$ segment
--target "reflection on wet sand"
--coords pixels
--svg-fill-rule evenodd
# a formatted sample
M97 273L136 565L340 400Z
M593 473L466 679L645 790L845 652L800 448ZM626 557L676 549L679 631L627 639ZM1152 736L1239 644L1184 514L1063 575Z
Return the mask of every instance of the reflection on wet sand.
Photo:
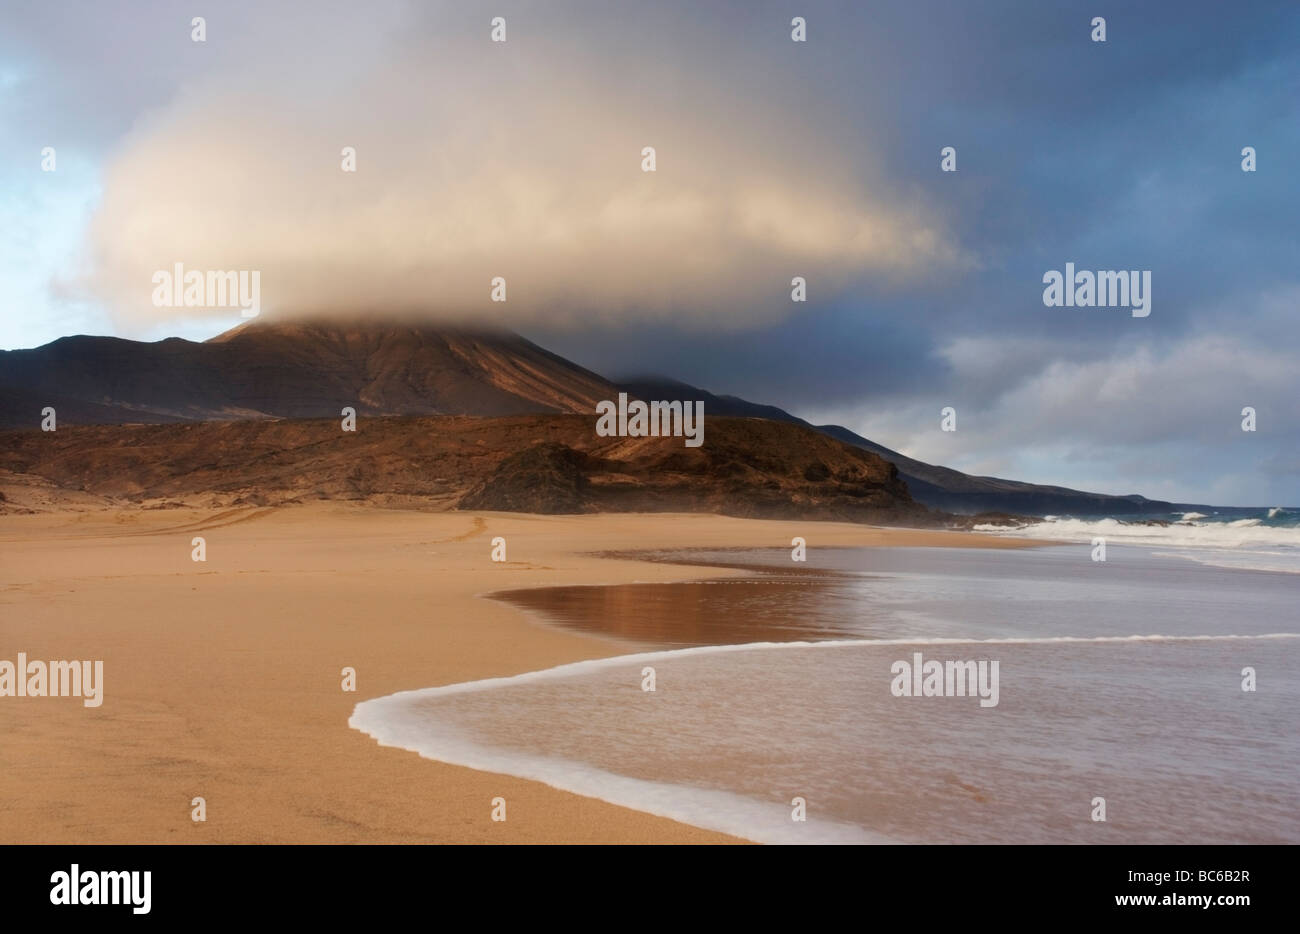
M782 568L753 564L753 553L737 552L737 559L748 555L751 563L726 563L715 550L708 561L693 562L688 552L650 552L609 554L616 557L716 567L741 568L754 573L746 577L667 583L638 583L607 586L568 586L496 592L493 597L541 616L547 622L591 634L617 638L644 647L678 647L759 642L811 641L842 638L861 633L827 623L836 615L827 611L838 596L833 585L846 576L816 568Z

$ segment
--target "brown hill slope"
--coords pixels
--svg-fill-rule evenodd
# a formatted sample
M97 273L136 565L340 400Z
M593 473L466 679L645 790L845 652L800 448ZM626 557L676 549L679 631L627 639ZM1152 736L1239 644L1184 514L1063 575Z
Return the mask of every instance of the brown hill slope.
M740 516L926 522L931 515L912 501L895 468L881 458L799 426L749 418L707 418L703 447L686 449L681 438L604 438L596 436L594 416L514 416L497 418L403 417L360 419L356 433L342 432L338 419L67 427L51 433L30 430L0 434L0 481L11 508L57 502L60 493L151 505L186 503L198 505L281 504L318 499L368 500L379 504L547 513L622 511L705 511Z
M0 427L38 426L42 406L54 405L63 424L161 422L176 420L334 417L347 405L364 415L448 414L491 415L592 412L597 401L616 397L617 390L605 379L510 332L397 324L265 321L258 319L201 344L174 338L150 344L107 337L70 336L31 350L0 351Z

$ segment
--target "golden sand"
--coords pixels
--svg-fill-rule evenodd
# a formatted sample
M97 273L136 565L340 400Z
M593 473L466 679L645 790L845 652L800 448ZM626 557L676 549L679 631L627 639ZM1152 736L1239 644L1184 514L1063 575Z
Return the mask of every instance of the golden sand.
M881 529L840 523L758 521L699 515L544 516L398 511L329 503L299 507L225 510L97 510L0 517L0 658L103 659L104 704L92 710L76 698L0 697L0 843L587 842L726 842L731 838L527 781L438 763L379 745L346 724L357 701L404 690L512 674L624 652L619 644L538 624L522 612L479 595L510 588L703 578L745 572L601 558L593 552L622 549L702 547L787 547L796 534L816 546L911 546L1014 547L1024 542L962 533ZM491 562L491 538L505 537L508 562ZM506 797L508 821L491 821L491 799ZM207 562L191 561L191 539L205 537ZM341 690L341 669L356 668L357 692ZM207 821L191 821L191 801L206 799Z

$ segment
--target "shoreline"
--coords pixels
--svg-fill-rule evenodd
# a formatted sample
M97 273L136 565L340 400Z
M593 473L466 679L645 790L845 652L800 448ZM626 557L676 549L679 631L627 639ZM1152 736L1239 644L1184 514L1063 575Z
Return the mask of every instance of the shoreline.
M372 738L381 747L412 751L431 761L451 763L490 772L500 772L540 782L555 788L722 833L732 833L750 842L778 844L891 844L929 842L905 839L835 816L810 817L799 827L773 817L784 805L758 800L728 788L693 781L667 780L597 763L571 750L557 754L534 746L486 741L472 729L463 733L456 725L455 698L555 685L616 672L635 681L647 665L669 669L682 660L731 655L743 656L850 649L908 648L929 651L938 648L1039 650L1060 647L1105 651L1152 644L1190 646L1237 642L1300 640L1300 632L1243 635L1019 636L1006 637L862 638L705 645L631 652L611 657L590 659L517 675L401 692L357 704L348 726ZM442 700L453 704L449 727L432 712ZM505 722L505 708L498 707L494 714L499 725ZM637 733L651 742L654 733Z
M0 839L7 843L309 842L741 842L732 837L503 775L447 765L378 745L346 724L357 703L405 691L508 676L627 653L628 646L540 623L489 595L511 589L728 578L748 572L592 556L592 552L648 548L781 546L802 534L810 545L1029 548L1043 543L962 532L882 529L845 523L754 520L695 514L610 514L575 516L381 510L339 502L280 509L59 512L0 518L5 644L47 658L104 659L105 703L92 711L51 699L0 698L0 799L7 803ZM490 821L491 799L499 795L511 802L507 823ZM491 538L507 539L507 563L490 562ZM189 560L194 535L206 537L207 562ZM190 821L191 800L206 797L207 822ZM341 691L340 671L356 668L357 692Z

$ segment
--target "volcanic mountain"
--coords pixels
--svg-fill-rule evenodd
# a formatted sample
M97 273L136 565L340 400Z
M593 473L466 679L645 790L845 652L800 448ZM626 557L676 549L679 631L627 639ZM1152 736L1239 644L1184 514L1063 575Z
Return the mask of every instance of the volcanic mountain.
M359 415L501 415L594 412L595 403L618 393L608 381L510 332L486 329L434 328L399 324L351 326L320 322L265 322L257 319L200 344L176 338L150 343L91 336L66 337L35 349L0 352L0 427L35 426L42 408L53 405L62 424L98 424L338 416L344 406L353 406Z
M622 511L709 511L741 516L808 517L933 524L940 519L912 500L890 463L802 426L749 418L708 418L706 446L688 449L682 437L602 438L594 431L596 403L618 397L618 386L509 332L401 325L350 326L321 322L277 323L258 320L200 344L178 339L141 343L110 338L74 337L0 356L0 407L25 429L0 435L0 485L10 509L55 505L71 493L81 502L132 502L159 507L182 505L273 505L320 499L352 499L394 505L551 513ZM34 430L46 405L57 411L57 431ZM356 431L341 431L341 410L351 405L358 415Z
M836 425L813 425L777 407L708 392L675 380L654 378L616 384L505 330L389 323L255 320L199 344L174 337L153 343L89 336L66 337L35 349L0 352L0 428L36 428L43 407L55 407L59 426L74 425L321 418L339 419L342 408L352 406L359 416L440 415L495 416L577 414L593 417L597 401L615 399L620 390L642 399L703 400L708 417L729 416L789 423L827 436L893 463L917 503L955 513L1004 512L1024 514L1135 515L1165 513L1184 507L1204 511L1213 507L1152 501L1138 495L1114 496L963 473L910 458Z

